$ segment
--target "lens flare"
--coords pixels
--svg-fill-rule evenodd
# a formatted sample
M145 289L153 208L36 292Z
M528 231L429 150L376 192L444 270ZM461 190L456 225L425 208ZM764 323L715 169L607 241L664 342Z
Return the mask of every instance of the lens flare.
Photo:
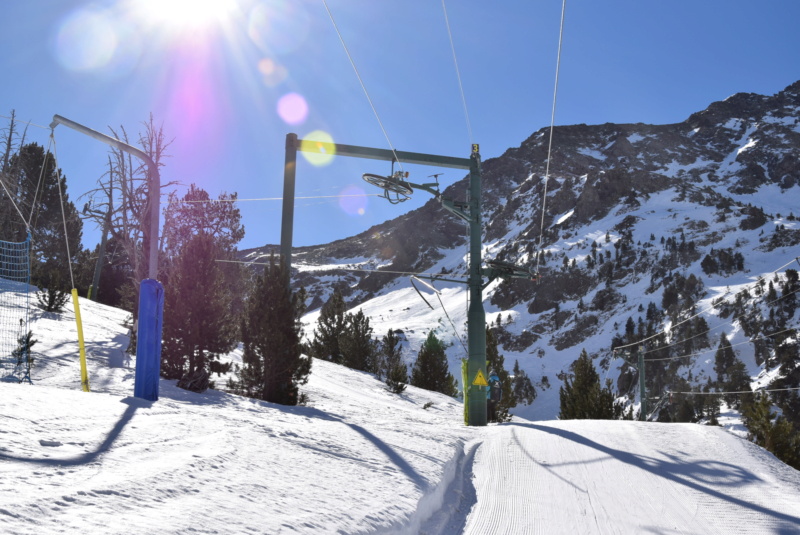
M327 132L320 130L315 130L305 136L301 142L301 152L307 161L313 165L320 167L330 164L333 160L335 156L335 148L333 138Z
M222 58L214 53L215 45L212 40L194 42L172 47L168 75L161 81L154 100L156 109L160 109L166 128L175 138L173 148L177 154L196 154L198 158L190 158L182 165L187 176L191 176L216 163L221 156L225 142L219 134L234 128L232 121L234 101L222 71Z
M257 5L251 10L248 22L248 35L255 44L264 51L273 54L287 54L297 49L308 38L310 27L310 17L300 1L286 1L269 5L261 4Z
M278 99L277 108L277 113L288 125L297 125L302 123L306 120L308 113L308 105L304 97L296 93L290 93Z
M87 8L72 13L60 26L55 41L56 47L55 54L61 65L68 69L78 71L91 71L103 68L111 61L118 46L118 38L114 30L113 19L105 12L97 9Z
M226 24L233 14L237 6L235 0L136 0L132 5L135 9L140 20L157 27L181 31L196 31L206 29L215 25Z
M368 198L364 190L356 186L350 185L340 192L339 206L346 214L353 216L361 216L365 215L368 202Z
M258 63L258 69L262 76L262 80L267 87L275 87L284 81L288 76L288 71L286 67L269 58L263 58Z
M112 78L119 78L130 75L139 64L143 49L143 45L140 31L132 24L129 21L117 19L114 28L117 39L117 46L111 59L107 65L102 71L102 75Z

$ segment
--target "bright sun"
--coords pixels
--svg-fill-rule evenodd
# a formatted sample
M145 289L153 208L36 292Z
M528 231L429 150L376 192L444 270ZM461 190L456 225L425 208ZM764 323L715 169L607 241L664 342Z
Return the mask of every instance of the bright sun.
M139 15L145 20L157 26L183 30L196 30L208 27L212 25L226 22L233 12L235 5L235 0L137 0L134 4Z

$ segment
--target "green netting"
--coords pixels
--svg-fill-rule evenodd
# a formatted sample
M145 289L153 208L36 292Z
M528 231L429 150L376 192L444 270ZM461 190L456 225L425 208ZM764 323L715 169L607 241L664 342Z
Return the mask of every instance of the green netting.
M30 264L30 235L25 242L12 242L0 241L0 380L13 381L30 381L30 370L32 359L25 340L29 331Z

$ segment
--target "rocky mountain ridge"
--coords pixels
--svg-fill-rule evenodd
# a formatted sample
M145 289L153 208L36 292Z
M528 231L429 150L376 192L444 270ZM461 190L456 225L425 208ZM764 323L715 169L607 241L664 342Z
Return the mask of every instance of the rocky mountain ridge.
M496 259L523 265L537 271L539 283L523 280L493 283L485 292L486 316L497 321L498 335L507 363L516 360L537 382L543 396L521 414L552 417L559 381L581 349L586 349L623 396L633 397L631 369L625 358L611 352L612 345L647 339L647 332L662 333L661 347L693 335L695 341L681 343L692 352L715 348L722 332L743 343L737 351L755 382L772 381L795 373L790 365L780 371L768 354L794 354L784 361L798 361L796 334L758 350L737 319L723 315L727 300L738 301L742 311L766 282L792 290L786 264L799 255L800 231L795 215L800 184L800 80L773 96L736 94L693 115L683 122L669 125L621 124L559 126L554 129L549 181L544 183L549 129L540 129L519 146L482 163L484 259ZM308 289L310 310L322 306L335 285L339 287L351 307L363 306L408 285L404 272L448 273L452 277L466 273L465 224L445 213L433 198L424 206L353 237L320 246L295 248L293 282ZM655 363L648 387L661 391L685 380L689 386L718 378L713 366L714 354L680 359L679 349L662 349L663 365ZM465 199L467 178L444 190L446 198ZM796 328L795 309L780 311L784 328ZM246 259L261 259L274 246L241 252ZM693 331L703 327L685 319L699 312L709 331L702 336ZM750 308L768 316L770 308L751 303ZM395 314L393 320L402 325L405 316ZM451 352L454 371L459 357ZM735 289L749 293L737 299Z

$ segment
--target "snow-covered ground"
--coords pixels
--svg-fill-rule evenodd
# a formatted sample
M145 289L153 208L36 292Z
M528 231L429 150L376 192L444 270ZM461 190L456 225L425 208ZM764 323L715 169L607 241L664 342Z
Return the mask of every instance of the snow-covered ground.
M800 473L777 461L771 454L722 429L697 425L596 421L524 421L470 429L462 425L462 407L453 399L411 387L401 396L390 394L372 376L316 360L305 392L311 401L304 407L284 407L211 391L200 395L178 389L172 381L161 381L161 399L153 404L132 397L134 361L124 362L122 352L128 341L122 311L81 301L92 393L81 392L74 315L38 315L31 326L36 339L34 385L0 382L0 533L6 534L323 533L560 534L623 533L800 533Z

